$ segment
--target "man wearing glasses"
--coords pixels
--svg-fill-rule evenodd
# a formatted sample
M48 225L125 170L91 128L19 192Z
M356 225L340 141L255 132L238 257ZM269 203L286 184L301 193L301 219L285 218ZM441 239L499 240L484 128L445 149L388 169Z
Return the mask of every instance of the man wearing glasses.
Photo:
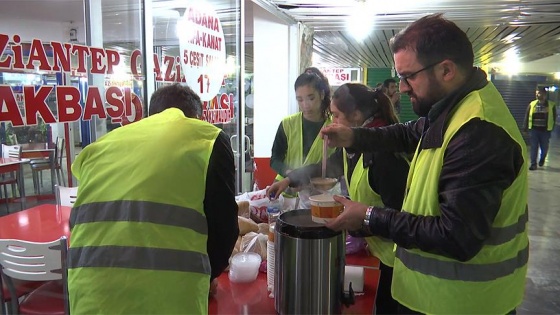
M403 209L373 207L336 197L345 207L344 212L326 226L336 230L366 230L373 234L392 239L396 244L392 296L401 304L399 313L511 313L522 302L528 261L527 210L528 181L527 176L527 150L519 129L501 96L482 70L473 66L474 60L472 46L465 33L452 22L443 18L441 13L420 18L392 38L390 43L400 80L400 91L409 95L415 113L421 117L415 121L374 129L349 128L334 124L324 128L321 132L328 137L330 145L362 152L379 150L414 153L409 172Z

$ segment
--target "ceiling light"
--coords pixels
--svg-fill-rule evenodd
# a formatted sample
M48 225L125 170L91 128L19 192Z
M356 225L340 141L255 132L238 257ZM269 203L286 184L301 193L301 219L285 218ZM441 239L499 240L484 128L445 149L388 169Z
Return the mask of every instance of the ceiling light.
M347 24L347 29L348 33L352 36L359 42L363 42L364 39L372 32L375 19L375 12L373 2L368 2L364 0L357 0L357 2L351 13L348 17Z
M512 47L504 53L505 57L503 63L503 68L506 73L510 75L514 75L519 73L521 66L521 64L518 57L519 53L516 47Z
M521 38L522 37L518 35L520 34L515 33L511 33L513 34L510 34L501 39L500 41L506 44L511 44L517 40Z

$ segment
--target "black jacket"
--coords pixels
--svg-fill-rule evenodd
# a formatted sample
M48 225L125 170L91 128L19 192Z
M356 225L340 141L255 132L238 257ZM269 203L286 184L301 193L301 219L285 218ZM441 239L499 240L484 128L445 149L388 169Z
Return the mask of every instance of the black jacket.
M407 175L409 167L406 161L402 156L387 152L376 152L374 153L363 153L364 157L363 162L364 168L368 168L368 181L370 186L376 193L380 195L383 204L389 207L394 208L402 206ZM321 176L321 164L311 164L295 170L288 174L290 181L290 187L298 187L309 184L311 178ZM339 149L329 157L327 169L327 177L334 178L338 178L344 174L343 163L343 151ZM346 178L346 183L350 183L352 174L361 155L357 153L355 156L348 158L348 174L349 178Z
M375 234L391 239L400 246L406 248L416 248L462 261L469 260L477 254L490 234L492 223L499 210L503 193L512 183L522 169L523 161L522 148L503 129L491 123L476 118L464 124L451 140L445 152L438 190L441 216L421 216L386 208L375 208L370 219L370 230ZM480 89L487 84L484 72L477 70L462 88L435 104L428 115L415 121L372 129L354 128L354 140L352 149L362 151L382 150L387 151L413 153L419 145L419 150L441 147L445 131L446 121L451 117L453 108L471 91ZM422 143L419 142L423 134Z
M235 201L235 173L234 158L229 138L222 130L216 139L209 162L207 173L206 187L204 201L204 211L207 221L208 227L207 250L211 267L211 279L218 277L225 269L229 264L229 259L238 237L239 233L237 218L238 207Z

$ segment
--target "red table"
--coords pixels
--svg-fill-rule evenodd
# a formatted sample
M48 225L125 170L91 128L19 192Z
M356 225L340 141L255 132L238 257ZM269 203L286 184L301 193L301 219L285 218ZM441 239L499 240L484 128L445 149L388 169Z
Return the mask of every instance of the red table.
M270 298L267 289L267 281L266 274L260 272L256 280L250 283L231 283L228 277L228 273L226 271L218 277L218 289L214 296L209 299L209 314L276 314L274 303L274 298ZM364 294L356 296L355 304L347 308L343 306L343 314L372 314L380 272L378 268L379 264L378 259L367 254L346 255L346 265L351 265L364 266L365 273L364 286Z
M53 204L44 204L15 213L0 217L0 239L19 239L38 242L45 242L55 240L63 236L70 237L69 220L71 207L58 207ZM274 306L274 299L268 297L266 273L260 273L255 281L247 284L230 283L227 272L224 272L218 279L219 284L215 295L209 299L209 314L276 314ZM346 265L364 266L365 273L364 286L364 294L356 296L356 303L348 308L343 307L343 314L372 314L380 272L378 268L379 262L377 258L370 256L365 252L360 254L346 256Z
M53 204L45 204L0 217L0 239L17 239L38 242L47 242L59 239L62 236L70 237L69 219L71 208L64 206L59 207Z
M55 143L25 143L21 144L22 152L22 158L27 158L31 159L40 158L47 158L51 157L54 153L55 147Z

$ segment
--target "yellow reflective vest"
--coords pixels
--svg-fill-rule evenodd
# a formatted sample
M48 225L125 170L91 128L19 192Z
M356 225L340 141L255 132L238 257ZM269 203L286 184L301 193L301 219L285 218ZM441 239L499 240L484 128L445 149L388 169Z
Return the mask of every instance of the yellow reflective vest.
M483 89L471 92L455 108L444 135L443 144L440 148L417 150L412 161L407 183L407 192L403 206L403 211L425 216L439 216L438 184L446 149L450 141L458 130L471 119L479 118L503 128L522 149L525 162L517 177L509 188L504 191L501 205L492 225L491 235L477 255L471 259L464 262L414 249L407 249L397 246L393 277L392 294L395 299L410 309L427 314L452 314L465 313L504 314L514 309L522 302L524 292L529 246L527 228L528 215L527 208L528 181L527 176L527 152L525 144L516 123L498 92L492 83L488 83Z
M220 131L217 127L202 121L185 117L180 109L172 108L110 132L84 149L72 165L73 174L80 180L78 197L71 214L72 233L69 254L69 297L72 314L207 314L210 276L210 264L207 252L207 223L203 208L206 183L206 174L214 142Z
M384 207L381 196L372 189L369 182L368 174L369 168L364 168L363 163L363 154L362 154L355 167L352 174L350 183L348 188L348 192L351 200L365 204L369 206ZM378 258L386 265L392 267L394 262L394 243L390 240L381 237L372 236L364 238L368 244L368 248L371 254ZM343 150L344 170L345 178L348 179L348 165L346 153L346 149Z
M322 161L322 156L323 140L319 133L316 137L305 159L303 159L303 133L302 129L303 121L303 114L299 112L282 119L282 126L287 138L288 147L284 163L288 165L291 170L304 166L318 163ZM323 127L328 125L333 121L329 117L324 123ZM281 180L285 178L278 174L275 180ZM329 155L333 153L335 149L331 147L328 151Z
M554 127L556 117L554 117L554 109L556 105L555 102L549 101L548 102L548 107L547 105L548 110L547 121L547 131L552 131ZM528 129L532 129L533 114L535 108L538 103L538 100L535 100L530 103L529 115L528 120Z

